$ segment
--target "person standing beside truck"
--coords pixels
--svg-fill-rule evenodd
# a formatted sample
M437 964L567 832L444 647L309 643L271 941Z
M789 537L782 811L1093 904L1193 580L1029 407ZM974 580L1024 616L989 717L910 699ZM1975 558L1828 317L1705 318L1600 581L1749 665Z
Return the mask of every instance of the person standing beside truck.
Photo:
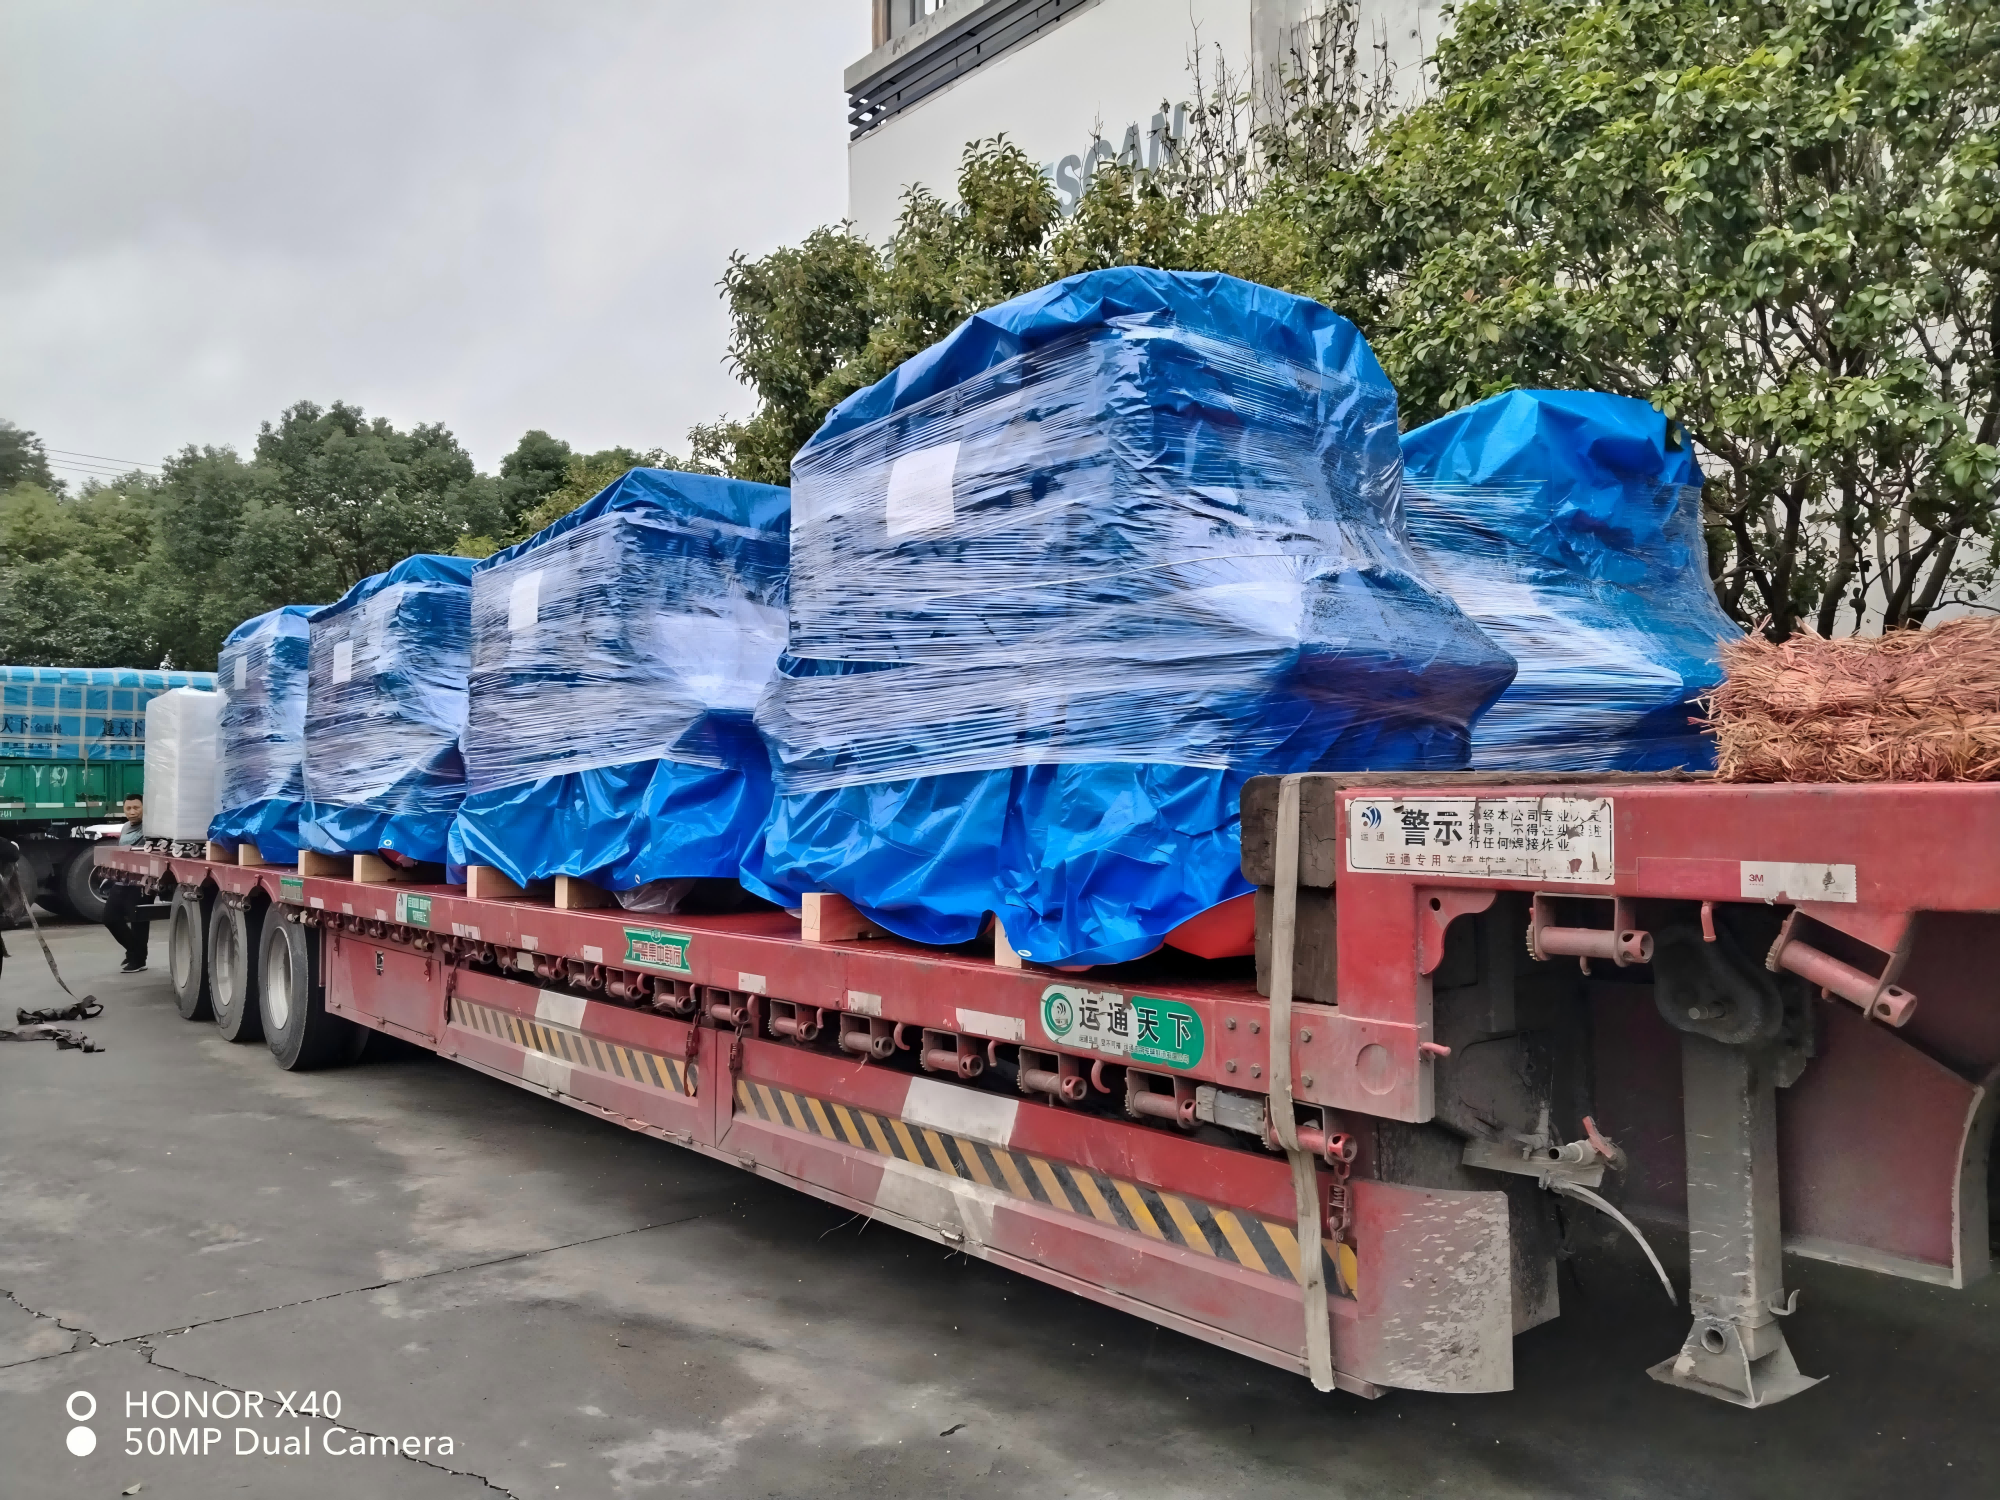
M0 833L0 971L4 971L4 964L8 954L4 939L4 929L27 923L28 915L16 875L20 852L18 845Z
M126 951L121 973L134 973L146 969L150 923L136 916L136 909L142 898L141 890L133 884L120 882L111 886L106 898L104 926ZM126 822L118 837L119 847L136 846L143 839L143 798L134 795L125 798L123 806Z

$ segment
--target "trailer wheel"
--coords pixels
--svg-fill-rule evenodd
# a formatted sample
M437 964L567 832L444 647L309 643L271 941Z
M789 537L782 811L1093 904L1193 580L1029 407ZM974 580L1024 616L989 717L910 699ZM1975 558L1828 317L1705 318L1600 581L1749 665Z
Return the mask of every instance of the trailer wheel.
M106 873L98 868L94 859L94 846L87 844L72 856L60 873L57 883L59 894L73 916L87 923L101 923L105 915L109 881Z
M256 960L267 907L260 901L243 910L218 901L211 915L207 942L214 1021L225 1040L237 1043L255 1042L263 1038L258 991L259 966Z
M180 1014L187 1020L206 1020L212 1017L212 1002L206 953L206 928L214 898L213 890L183 886L176 888L169 916L169 970Z
M311 1070L356 1060L367 1043L367 1031L344 1018L327 1013L319 971L317 935L294 922L275 919L264 922L260 945L259 1003L264 1037L279 1065L289 1071Z

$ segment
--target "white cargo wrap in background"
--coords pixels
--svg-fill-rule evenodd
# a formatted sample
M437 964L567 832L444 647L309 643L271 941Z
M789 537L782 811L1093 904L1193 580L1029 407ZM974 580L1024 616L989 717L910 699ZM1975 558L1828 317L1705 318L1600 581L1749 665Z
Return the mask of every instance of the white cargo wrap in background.
M218 692L178 688L157 696L146 708L146 736L144 832L146 836L176 840L205 840L216 811L219 750L219 721L223 700Z

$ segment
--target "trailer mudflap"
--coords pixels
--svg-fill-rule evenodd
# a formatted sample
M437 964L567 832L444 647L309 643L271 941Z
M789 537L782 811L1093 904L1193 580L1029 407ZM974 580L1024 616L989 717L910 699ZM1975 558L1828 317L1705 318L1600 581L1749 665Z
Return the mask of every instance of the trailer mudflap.
M1357 1316L1346 1326L1336 1321L1336 1356L1341 1369L1380 1385L1431 1392L1468 1394L1511 1390L1513 1383L1513 1293L1508 1199L1504 1192L1433 1189L1358 1179L1352 1185L1357 1262L1364 1268L1357 1289Z

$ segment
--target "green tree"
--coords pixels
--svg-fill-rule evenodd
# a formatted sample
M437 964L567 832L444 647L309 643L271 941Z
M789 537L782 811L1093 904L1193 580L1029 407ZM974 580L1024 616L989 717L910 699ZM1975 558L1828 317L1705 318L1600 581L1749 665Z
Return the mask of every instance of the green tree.
M162 658L187 669L206 670L215 660L222 639L242 620L282 603L324 603L334 596L311 593L316 580L304 580L297 593L290 568L272 568L269 559L275 548L243 546L246 525L263 515L283 516L277 473L269 467L245 462L230 448L189 448L168 459L156 494L154 543L147 565L143 604L149 630Z
M540 429L532 429L524 434L512 451L500 463L501 498L506 525L510 531L517 527L523 515L549 494L564 484L573 452L569 444Z
M140 604L152 529L151 483L138 475L112 485L92 483L74 500L55 495L35 484L19 484L0 496L0 636L0 661L57 666L150 665L158 661Z
M326 409L301 401L260 429L255 461L273 472L276 488L267 514L248 515L239 545L251 549L250 568L287 580L292 590L327 598L415 553L450 550L460 537L499 534L504 524L499 486L476 471L469 455L443 425L418 425L401 432L383 418L367 419L359 408L337 402Z
M33 432L23 429L4 419L0 419L0 494L20 484L32 484L49 493L59 493L63 486L52 476L42 440Z
M1438 94L1378 136L1371 159L1294 193L1312 219L1314 291L1359 317L1415 420L1516 385L1598 388L1646 398L1683 421L1708 457L1711 551L1724 606L1780 638L1802 625L1854 627L1871 601L1889 627L1921 623L1938 605L1979 595L1993 582L1996 477L2000 477L2000 240L2000 12L1990 0L1829 0L1784 5L1722 0L1470 0L1438 53Z

